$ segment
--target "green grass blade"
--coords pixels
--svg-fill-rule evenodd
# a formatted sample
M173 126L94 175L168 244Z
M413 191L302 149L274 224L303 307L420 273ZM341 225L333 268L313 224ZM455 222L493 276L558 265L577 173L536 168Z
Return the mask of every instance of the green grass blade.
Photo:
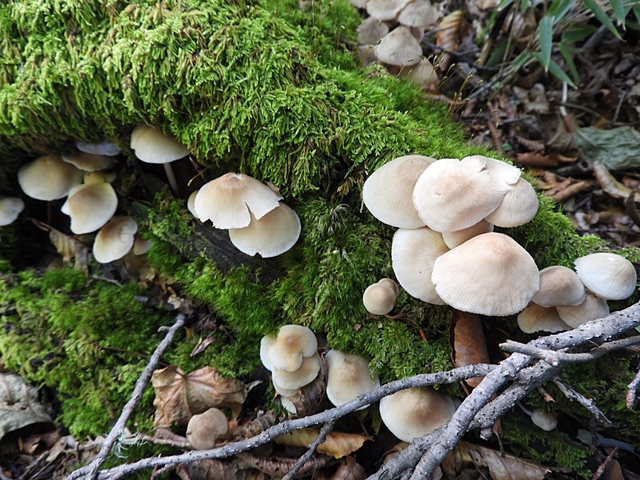
M538 29L541 55L541 59L540 61L546 71L548 71L551 59L552 42L553 32L553 17L548 15L541 18Z
M609 0L615 17L623 29L625 29L625 20L626 16L624 4L623 0Z
M611 19L595 0L583 0L586 5L590 11L597 19L619 39L621 39L621 36L614 25Z
M562 43L558 44L558 48L566 63L572 78L577 85L580 81L579 74L575 65L570 49L567 45Z
M553 18L553 22L554 24L561 20L565 15L574 5L576 0L554 0L550 6L547 14Z

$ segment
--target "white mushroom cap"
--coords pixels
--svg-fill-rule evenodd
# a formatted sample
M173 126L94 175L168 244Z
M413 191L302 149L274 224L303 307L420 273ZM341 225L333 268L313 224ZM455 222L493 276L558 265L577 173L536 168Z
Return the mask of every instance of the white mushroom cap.
M555 307L544 307L532 302L516 317L518 324L521 330L526 333L533 333L538 331L555 332L565 331L572 328L562 320Z
M368 361L364 358L355 354L342 352L335 350L331 350L326 353L325 359L327 366L327 382L326 393L329 400L334 406L340 406L353 400L360 395L378 387L380 383L377 375L372 373L369 367Z
M75 140L75 144L77 149L83 152L91 154L98 155L114 156L119 154L120 152L116 145L106 140L102 142L98 143L89 143L79 140Z
M134 244L132 248L133 254L137 256L146 254L150 251L153 245L153 242L144 238L137 233L134 237Z
M72 165L63 161L58 155L47 155L42 156L20 168L17 175L19 184L26 195L37 200L53 200L65 197L73 187L78 186L82 181L84 172Z
M10 224L14 222L17 218L19 214L24 210L25 204L23 200L19 198L13 197L0 197L0 226L5 226Z
M307 357L303 357L300 367L294 371L288 371L275 368L272 371L272 381L277 390L282 389L291 391L296 390L312 382L317 376L320 370L320 359L317 353Z
M416 438L421 437L433 431L443 425L451 419L456 409L455 402L449 397L430 388L421 389L417 388L411 388L380 399L380 413L383 422L392 433L399 439L406 442L411 442Z
M411 0L400 12L397 17L398 22L402 25L409 27L421 27L433 25L438 21L438 12L436 8L432 6L428 0Z
M358 35L358 42L361 44L375 44L389 33L389 28L386 23L374 17L370 16L361 23L357 29Z
M273 366L269 357L269 348L276 342L276 337L268 335L261 338L260 351L260 358L264 366L267 370L271 371L273 370Z
M434 263L432 278L436 291L444 302L459 310L490 316L503 316L515 314L524 309L539 288L539 273L534 260L528 252L513 239L504 234L492 232L479 235L442 255Z
M597 253L581 257L575 260L576 271L578 276L589 290L600 297L610 300L620 300L628 298L635 290L637 282L637 275L633 264L623 257L619 255L611 253Z
M300 325L286 325L281 327L275 341L268 347L268 361L272 368L292 372L300 368L304 357L309 357L317 353L317 340L314 333L308 328Z
M252 217L248 226L243 228L229 228L229 237L234 246L244 253L251 256L259 254L264 258L270 258L281 254L292 248L298 240L301 230L301 226L299 218L295 211L280 201L280 206L270 211L258 220Z
M516 183L510 186L502 201L496 209L486 217L486 220L500 227L508 228L522 225L532 220L538 211L539 205L539 201L536 193L532 185L524 178L520 178Z
M371 16L383 21L395 20L398 13L408 4L410 0L368 0L366 7L367 13Z
M572 270L563 266L550 266L540 271L540 289L531 300L542 307L563 306L576 306L580 304L584 301L586 293L584 285L576 273Z
M436 71L432 63L428 60L422 57L417 64L405 67L401 69L399 76L408 80L425 89L434 88L440 80Z
M250 212L256 219L260 219L269 212L279 206L279 201L283 198L266 185L254 178L247 175L230 172L207 183L200 188L195 198L194 209L198 218L204 222L211 219L214 227L222 229L241 228L248 226L251 220Z
M365 290L363 294L363 304L368 312L375 315L385 315L393 309L398 292L397 285L395 290L388 282L379 281L379 282L369 285Z
M576 328L583 324L593 320L603 318L609 314L610 310L606 300L587 291L585 299L580 305L574 306L556 307L558 313L564 322L570 326Z
M400 228L418 228L424 226L424 222L419 217L412 203L413 189L419 177L435 159L419 155L408 155L396 158L381 167L368 177L363 186L363 201L374 217L386 224Z
M542 429L546 431L550 431L554 430L557 426L557 418L554 413L543 410L537 409L532 412L531 417L532 422L537 426Z
M444 305L445 303L436 292L431 278L434 263L438 257L449 251L440 233L434 231L426 227L415 229L400 229L396 231L392 243L392 266L396 277L400 285L413 297L432 304Z
M108 263L119 259L125 256L132 248L134 244L134 238L138 227L136 222L130 216L115 216L103 227L100 230L96 236L93 247L93 255L97 262L102 263Z
M210 408L205 412L192 416L188 423L186 434L187 439L195 449L200 450L211 449L215 447L216 441L220 436L224 436L228 431L228 421L224 413L220 410L216 408Z
M134 129L131 135L131 141L130 146L134 151L137 158L144 162L156 164L161 164L168 163L186 156L189 154L189 149L180 143L171 134L166 134L155 128L148 125L141 124Z
M422 49L419 43L407 28L403 26L399 26L384 37L375 48L375 54L379 61L389 65L398 66L406 66L418 64L422 55ZM371 5L371 0L368 5Z
M91 172L109 169L114 165L116 160L111 156L91 154L84 152L77 152L79 153L65 154L61 155L62 160L73 165L77 168L86 172Z
M445 243L451 249L478 235L485 233L493 232L494 228L494 225L485 220L481 220L481 221L467 228L451 232L442 232L442 236Z
M425 170L416 183L413 195L413 202L421 219L432 229L441 232L451 232L469 227L479 222L496 209L504 197L508 189L508 185L501 179L489 173L485 161L476 157L467 157L461 161L454 159L444 159L434 162Z
M463 161L467 159L476 159L486 164L486 168L492 175L501 179L508 185L514 185L520 178L521 173L520 169L506 162L490 157L479 155L464 157Z
M89 233L97 230L107 223L115 213L117 208L118 202L117 196L113 188L109 183L102 181L100 174L88 174L85 178L85 183L74 188L70 191L67 199L61 208L62 212L71 217L71 231L76 234L80 234Z
M295 405L289 397L287 396L282 395L279 399L282 407L290 413L296 416L297 412Z

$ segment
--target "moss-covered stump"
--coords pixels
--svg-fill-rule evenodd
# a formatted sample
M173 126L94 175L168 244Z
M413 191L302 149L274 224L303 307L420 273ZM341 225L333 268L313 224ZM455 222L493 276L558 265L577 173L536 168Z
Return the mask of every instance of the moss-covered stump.
M390 249L393 230L377 222L361 204L361 186L369 173L396 156L414 153L440 158L486 153L466 146L459 130L444 108L426 102L416 87L382 74L379 69L361 70L348 47L360 17L347 1L313 2L302 12L295 0L126 2L115 0L99 2L42 0L5 2L0 8L0 183L3 193L21 195L15 177L18 167L38 155L69 150L74 140L97 141L106 138L120 146L124 158L117 169L120 212L133 214L141 224L141 231L155 242L149 257L181 296L190 298L198 308L210 310L225 330L211 333L217 341L197 359L189 358L195 339L182 339L168 359L187 371L209 363L227 374L248 375L258 367L259 338L286 323L304 324L325 335L329 347L367 355L383 380L450 368L448 308L428 306L402 293L395 310L404 312L400 319L369 318L360 300L366 285L391 274ZM56 387L62 396L62 421L78 435L106 431L109 409L116 411L123 404L147 354L157 340L152 333L171 316L136 300L147 293L139 285L118 286L68 271L34 274L32 262L17 258L16 251L24 249L34 231L23 223L1 230L4 272L0 294L4 326L0 341L3 363L33 381ZM252 259L232 250L225 236L192 219L183 199L174 199L167 189L140 188L155 171L138 163L128 147L131 129L143 122L155 125L188 146L208 179L229 171L240 171L276 185L301 218L303 234L294 249L275 259ZM598 239L577 237L569 221L544 200L533 222L508 232L529 250L541 268L553 264L572 265L573 258L605 247ZM46 208L31 200L25 215L48 221ZM515 321L492 319L493 332L515 332ZM65 218L52 215L55 228L66 230ZM149 397L141 417L150 413Z

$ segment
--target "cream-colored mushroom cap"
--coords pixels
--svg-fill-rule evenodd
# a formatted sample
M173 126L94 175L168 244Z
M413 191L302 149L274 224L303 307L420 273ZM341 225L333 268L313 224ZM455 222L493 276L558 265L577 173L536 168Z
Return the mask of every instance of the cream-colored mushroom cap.
M542 307L569 306L576 306L580 304L584 301L586 293L584 285L576 273L572 270L566 267L557 265L545 268L540 271L540 289L531 300Z
M273 366L269 357L269 348L276 342L276 337L267 335L261 339L260 350L260 358L263 365L267 370L271 371L273 370Z
M106 140L102 142L98 143L89 143L79 140L74 140L77 149L83 152L91 154L98 155L114 156L119 154L120 152L119 148L113 143Z
M251 256L259 254L264 258L270 258L281 254L292 248L300 237L301 227L299 218L295 211L280 201L280 206L272 210L259 219L252 217L248 227L229 229L229 237L234 246L244 253Z
M474 155L472 156L464 157L462 161L469 159L476 159L486 164L486 167L490 174L501 179L508 185L514 185L520 178L521 173L520 169L506 162L490 157L479 155Z
M585 299L580 305L574 306L556 307L558 313L564 322L570 326L576 328L587 322L605 317L611 312L606 300L587 291Z
M565 331L572 328L562 320L555 307L544 307L532 302L522 311L518 314L517 321L521 330L526 333L533 333L538 331L555 332Z
M451 249L478 235L485 233L493 232L495 226L485 220L481 220L481 221L467 228L451 232L442 232L442 236L445 243Z
M115 164L115 160L112 156L91 154L84 152L77 152L79 153L62 154L61 156L62 160L73 165L77 168L86 172L91 172L109 169Z
M418 64L422 55L422 49L419 43L413 36L407 27L401 26L393 30L382 39L375 49L375 54L379 61L389 65L398 66L408 66Z
M368 312L375 315L385 315L393 309L397 295L397 290L395 289L386 282L378 282L368 286L363 293L363 304Z
M19 198L13 197L0 197L0 226L5 226L10 224L14 222L17 218L19 214L24 210L25 204L23 200Z
M475 157L467 157L461 161L456 159L442 159L431 164L422 174L416 183L413 194L413 203L420 217L428 227L440 232L451 232L469 227L477 223L495 210L503 199L508 189L508 185L498 177L491 175L487 169L485 160Z
M513 239L504 234L492 232L479 235L469 240L439 257L435 261L431 278L437 292L444 302L459 310L490 316L505 316L517 313L525 308L539 288L539 273L535 262L529 253Z
M383 422L392 433L399 439L406 442L411 442L415 439L430 433L443 425L451 419L456 409L455 402L449 397L430 388L412 388L397 392L380 400L380 413Z
M132 248L134 244L135 236L138 227L136 222L130 216L115 216L103 227L102 227L96 236L93 247L93 255L97 262L102 263L108 263L119 259L125 256Z
M150 251L153 245L153 242L149 240L144 238L137 233L134 237L134 244L132 248L133 254L137 256L146 254Z
M444 305L445 303L436 292L431 278L434 263L438 257L449 251L440 233L434 231L426 227L415 229L398 229L394 235L392 243L392 265L396 278L403 289L413 297L432 304Z
M134 152L137 158L147 163L160 164L168 163L186 156L189 154L189 149L180 143L171 134L166 134L155 128L148 125L140 124L132 131L130 145Z
M353 400L359 396L379 386L380 384L377 374L372 374L367 360L359 355L333 350L329 350L325 356L325 360L327 364L327 382L326 393L329 400L334 406L340 406ZM364 405L361 409L366 408Z
M382 21L386 21L395 20L398 13L408 4L410 0L369 0L366 4L366 10L369 15Z
M358 42L361 44L375 44L390 32L387 24L374 17L369 16L361 23L357 29L358 37Z
M422 58L417 64L402 68L399 74L399 76L410 81L424 89L433 89L439 83L439 78L432 63L428 59Z
M204 412L191 417L187 426L186 437L193 447L198 450L205 450L214 448L218 438L227 434L228 430L228 421L224 413L220 410L216 408L210 408Z
M85 176L85 183L74 188L70 191L67 199L61 208L62 213L71 216L71 231L76 234L80 234L89 233L97 230L106 224L116 212L118 201L117 196L113 188L109 183L105 182L100 174L94 173L90 173Z
M294 371L288 371L275 368L272 371L272 381L277 390L287 390L291 391L296 390L312 382L317 376L320 370L321 362L317 352L311 356L307 357L303 357L300 367Z
M241 228L248 226L251 220L251 214L258 220L280 205L279 201L282 197L260 181L247 175L230 172L207 183L199 189L194 202L194 209L198 218L204 222L210 219L214 227L222 229Z
M537 409L532 412L531 417L532 422L537 426L543 430L548 431L554 430L557 426L557 417L551 412L543 410Z
M72 165L63 161L59 155L46 155L26 164L20 168L17 175L20 186L26 195L35 199L48 201L62 198L68 195L70 190L81 183L84 173Z
M637 276L636 271L632 263L623 257L619 255L611 253L597 253L581 257L575 260L575 265L577 274L580 279L589 290L600 297L609 300L620 300L628 298L635 290L637 282Z
M365 205L374 217L386 224L400 228L418 228L424 225L412 203L413 189L419 177L436 159L419 155L409 155L396 158L378 169L368 177L363 186L363 200Z
M398 14L397 19L400 24L409 27L420 27L429 26L435 24L438 19L438 10L427 0L412 0Z
M314 333L308 328L300 325L286 325L281 327L275 341L269 346L267 355L272 368L292 372L300 368L303 358L313 356L317 351L317 340Z
M502 201L496 209L486 217L486 220L497 226L505 228L515 227L526 224L534 218L539 208L539 201L536 193L532 185L524 178L520 178L516 183L510 186Z

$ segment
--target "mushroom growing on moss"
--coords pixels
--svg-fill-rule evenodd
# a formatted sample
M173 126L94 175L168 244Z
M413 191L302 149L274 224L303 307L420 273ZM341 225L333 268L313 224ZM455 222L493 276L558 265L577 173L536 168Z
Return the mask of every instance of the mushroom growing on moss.
M5 226L10 224L14 222L25 207L24 201L22 199L14 197L0 197L0 226Z
M380 383L377 375L372 373L369 367L368 361L364 358L355 354L337 351L338 350L329 350L325 356L325 360L327 364L327 384L326 393L329 400L334 406L340 406L379 386ZM363 410L366 406L360 408Z
M204 412L192 416L188 423L186 434L187 439L196 450L205 450L214 448L216 443L217 439L227 434L229 425L225 414L220 410L216 408L210 408Z
M384 278L379 281L368 286L363 293L363 303L367 311L374 315L386 315L393 309L399 290L398 285L392 279Z
M577 275L587 288L596 295L607 300L620 300L628 298L635 290L637 282L637 275L633 264L623 257L619 255L611 253L597 253L581 257L575 260L575 264Z
M137 223L130 216L114 216L106 225L101 228L96 236L93 247L93 255L97 262L102 263L108 263L119 259L123 257L134 247L135 237L138 227Z
M292 372L300 368L304 357L309 357L316 354L318 346L315 334L308 327L297 325L285 325L280 328L277 337L266 336L262 339L261 348L261 358L266 368L270 370L277 369Z
M86 174L84 183L71 189L68 198L61 208L62 213L71 216L71 231L76 234L90 233L99 229L109 221L116 211L118 203L116 194L112 186L107 182L102 174L94 172Z
M35 199L49 201L59 199L68 195L70 190L80 184L82 181L84 173L73 165L65 162L57 155L46 155L26 164L19 169L18 174L18 181L24 193L28 196Z

